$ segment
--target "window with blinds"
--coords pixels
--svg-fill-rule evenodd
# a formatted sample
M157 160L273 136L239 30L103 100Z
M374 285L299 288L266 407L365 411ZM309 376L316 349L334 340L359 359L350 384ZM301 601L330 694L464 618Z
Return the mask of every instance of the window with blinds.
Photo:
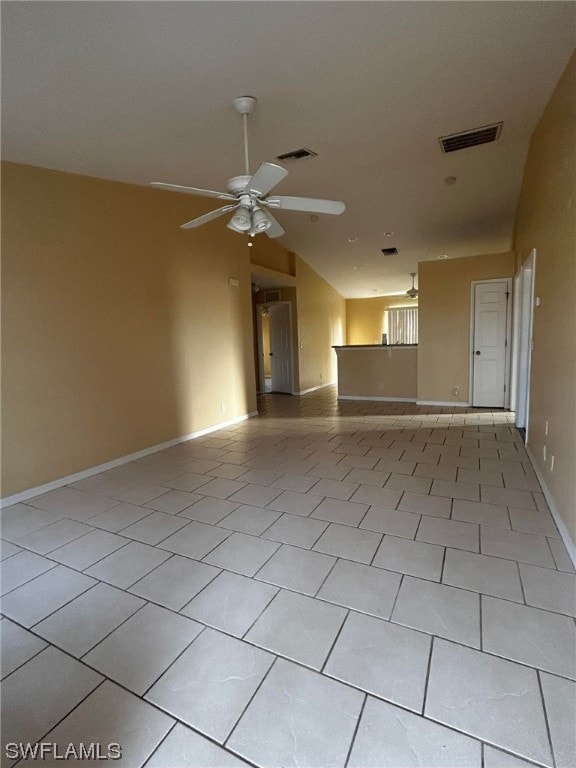
M418 344L418 308L397 308L387 310L388 344Z

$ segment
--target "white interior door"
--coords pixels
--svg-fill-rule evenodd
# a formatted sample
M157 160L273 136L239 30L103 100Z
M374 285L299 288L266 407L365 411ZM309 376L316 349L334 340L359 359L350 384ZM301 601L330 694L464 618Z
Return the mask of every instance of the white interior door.
M481 282L474 284L473 305L472 384L472 405L479 407L505 407L506 401L508 326L508 312L510 285L509 280Z
M293 393L292 361L292 341L291 310L289 302L269 305L271 374L271 387L273 392Z

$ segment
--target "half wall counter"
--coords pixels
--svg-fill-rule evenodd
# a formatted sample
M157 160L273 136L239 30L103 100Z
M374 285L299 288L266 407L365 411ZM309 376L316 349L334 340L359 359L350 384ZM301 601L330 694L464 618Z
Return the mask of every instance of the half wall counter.
M417 398L417 345L351 345L349 346L334 346L338 363L338 399L381 400L415 402Z

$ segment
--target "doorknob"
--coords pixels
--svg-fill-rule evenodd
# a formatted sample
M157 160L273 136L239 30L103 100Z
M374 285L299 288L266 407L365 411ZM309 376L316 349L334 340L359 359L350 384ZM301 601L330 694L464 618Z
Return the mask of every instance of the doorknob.
M475 353L476 355L480 355L481 353L480 351L476 351Z
M273 354L275 353L271 352L270 351L269 356L273 356Z

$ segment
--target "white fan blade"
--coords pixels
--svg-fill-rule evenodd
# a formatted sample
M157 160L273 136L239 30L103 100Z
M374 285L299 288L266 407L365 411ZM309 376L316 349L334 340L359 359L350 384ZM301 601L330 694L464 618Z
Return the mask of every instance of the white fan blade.
M344 212L345 208L345 204L339 201L287 196L274 196L273 198L269 198L265 201L267 205L276 208L287 210L301 211L313 213L329 214L338 215Z
M267 218L271 221L271 225L267 231L266 229L266 234L271 238L278 238L285 234L285 231L276 219L270 212L268 209L266 213Z
M183 193L202 196L227 200L235 200L234 195L227 193L197 188L160 182L153 182L149 185L156 188Z
M238 205L227 205L210 212L186 223L180 226L183 229L188 229L195 228L221 216L228 212L234 210Z
M269 191L288 175L288 171L280 166L270 163L262 163L246 185L245 191L254 193L260 196L266 195Z

